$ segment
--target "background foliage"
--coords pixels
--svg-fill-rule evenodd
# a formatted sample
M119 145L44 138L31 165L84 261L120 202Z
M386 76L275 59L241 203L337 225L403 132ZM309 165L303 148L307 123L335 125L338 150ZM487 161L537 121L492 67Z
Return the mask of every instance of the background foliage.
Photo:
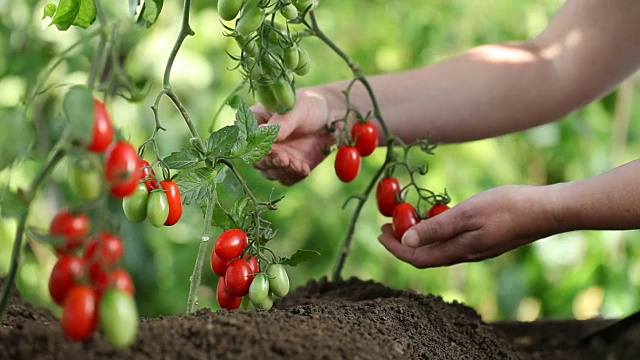
M640 240L639 232L576 232L555 236L488 261L420 271L395 259L377 242L378 228L387 220L378 215L370 198L361 217L344 275L376 280L394 288L411 288L422 293L432 293L473 306L487 320L556 317L622 316L640 307ZM437 191L446 188L455 203L489 188L505 184L541 184L575 180L595 175L626 162L640 152L640 125L630 120L640 117L640 105L634 90L634 79L628 80L612 94L557 123L501 138L440 147L428 160L431 170L424 183ZM430 0L381 1L323 0L317 11L320 26L370 74L414 68L434 62L478 44L528 38L539 32L562 2L558 0L498 1ZM341 210L342 201L365 186L367 175L383 162L383 150L366 159L362 173L352 184L342 184L333 173L333 154L306 180L289 188L267 181L249 166L241 169L258 193L285 195L279 210L269 215L279 233L272 243L283 256L301 248L318 250L323 255L288 272L294 287L331 273L352 209ZM146 316L183 313L186 304L189 282L203 221L199 209L187 206L181 223L173 227L158 229L125 221L119 202L111 202L112 210L122 215L122 232L126 248L123 264L134 276L140 313ZM135 28L128 19L126 2L103 2L111 17L119 18L121 61L137 83L150 94L136 104L117 98L108 105L115 123L136 146L146 139L154 124L151 105L160 85L163 67L179 28L181 1L167 1L157 24L148 30ZM233 41L225 38L212 1L195 1L191 24L197 36L188 38L174 65L172 84L205 135L218 106L241 79L239 73L226 71L233 64L224 52L238 52ZM40 23L45 1L0 1L0 108L18 105L33 86L40 72L65 49L87 32L74 29L62 34L55 27L45 28ZM4 149L23 149L30 143L34 130L38 137L34 145L41 155L47 154L57 127L52 103L71 85L85 82L95 44L94 40L72 52L50 76L48 91L33 104L23 128L10 127L6 111L0 118L0 145L4 159L13 152ZM22 295L37 304L50 304L46 281L55 259L49 248L29 241L17 280ZM305 40L314 63L311 73L297 82L299 87L350 78L349 69L318 40ZM38 199L29 223L45 229L56 210L72 199L66 180L66 168L62 165ZM159 137L163 157L188 144L188 133L178 114L167 101L159 106L163 125L170 130ZM34 155L0 172L0 181L14 189L31 179L43 157ZM0 275L7 272L15 221L9 217L11 203L4 201L0 221ZM205 268L200 305L215 307L215 276ZM224 108L217 126L231 124L234 112Z

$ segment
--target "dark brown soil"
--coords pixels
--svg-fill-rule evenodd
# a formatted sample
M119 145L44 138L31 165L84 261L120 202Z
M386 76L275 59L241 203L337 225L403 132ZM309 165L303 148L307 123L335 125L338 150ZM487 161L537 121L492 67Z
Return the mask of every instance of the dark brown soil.
M530 323L506 322L494 324L485 324L473 309L458 303L444 303L440 297L419 295L409 291L392 290L377 283L352 279L344 282L311 281L305 286L276 302L274 309L267 311L212 311L203 308L194 315L143 319L136 343L126 350L114 350L99 333L82 343L68 341L61 332L57 320L46 310L24 303L15 295L0 326L0 359L215 359L498 359L640 359L640 346L632 340L638 336L621 337L614 345L597 341L583 348L576 346L576 339L611 322L603 320L579 321L545 321Z

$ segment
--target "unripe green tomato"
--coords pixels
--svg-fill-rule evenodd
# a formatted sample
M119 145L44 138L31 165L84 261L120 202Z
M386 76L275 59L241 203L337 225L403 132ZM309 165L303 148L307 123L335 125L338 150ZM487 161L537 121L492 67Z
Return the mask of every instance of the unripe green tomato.
M299 45L297 48L299 57L299 60L297 66L294 71L297 75L302 76L303 76L309 73L311 66L311 60L309 55L305 48Z
M83 200L92 201L97 199L103 191L104 185L102 171L92 155L86 157L78 158L69 164L68 170L69 184L73 191Z
M255 308L267 310L271 309L273 305L274 301L274 299L273 294L269 293L262 301L257 303L253 302L251 303L253 304Z
M317 1L315 0L293 0L293 4L297 9L299 12L303 12L307 10L309 7L309 11L314 10L317 5Z
M240 11L244 1L242 0L218 0L217 7L218 13L220 17L224 20L229 21L235 19Z
M255 88L255 92L258 102L262 104L267 110L272 111L276 111L277 107L277 102L270 86L266 85L262 85L258 84Z
M144 183L139 183L133 193L127 197L123 198L122 203L123 209L126 216L131 222L138 223L144 221L147 216L147 210L149 195L148 191Z
M259 0L247 0L242 8L240 16L236 24L236 30L240 35L247 36L256 31L260 26L265 16L264 10L259 7Z
M237 34L234 38L239 48L245 52L245 56L250 56L255 57L258 53L258 47L255 40L253 40L245 36L244 36Z
M100 325L109 343L115 347L121 348L131 345L135 340L139 323L139 316L135 301L131 295L124 291L113 289L109 289L101 296L99 306L99 317Z
M269 284L268 279L266 275L262 273L255 276L249 288L249 298L253 304L258 304L263 302L269 293Z
M271 86L274 96L276 100L277 104L276 112L281 113L285 113L292 109L295 104L295 93L293 87L283 76L275 81Z
M254 58L246 58L243 63L243 67L245 71L248 75L251 80L256 81L262 78L262 72L259 62L258 64Z
M299 13L298 10L295 5L291 4L289 4L282 8L281 9L281 13L284 17L285 19L289 20L293 20L297 18Z
M268 279L269 287L272 293L276 296L280 297L284 297L289 291L290 284L289 283L289 278L287 272L282 264L270 264L267 268L266 272Z
M164 225L168 217L169 211L169 206L167 196L163 190L154 190L149 194L147 206L147 216L151 224L156 227L160 227Z
M293 46L284 49L283 58L285 67L290 70L294 71L298 67L299 59L300 59L299 55L298 46L294 44Z

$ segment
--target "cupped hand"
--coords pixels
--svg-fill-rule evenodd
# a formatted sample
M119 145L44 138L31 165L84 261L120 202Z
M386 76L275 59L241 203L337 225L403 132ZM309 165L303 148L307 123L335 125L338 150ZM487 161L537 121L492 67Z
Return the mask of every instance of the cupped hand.
M553 198L546 191L548 187L519 186L511 185L496 188L483 192L464 201L444 212L432 218L422 221L406 231L401 240L396 238L390 224L384 224L379 240L386 248L398 258L419 268L445 266L465 262L477 261L494 257L531 242L560 232L561 226L554 218L552 210L553 206Z
M333 143L334 136L326 130L333 119L331 115L332 111L325 95L319 91L310 89L299 89L296 95L296 104L292 110L284 114L280 114L266 110L261 104L254 105L252 109L259 125L266 124L280 124L280 129L276 141L273 145L271 151L262 159L254 164L255 168L259 169L266 178L278 181L286 185L291 185L305 178L326 156L325 150Z

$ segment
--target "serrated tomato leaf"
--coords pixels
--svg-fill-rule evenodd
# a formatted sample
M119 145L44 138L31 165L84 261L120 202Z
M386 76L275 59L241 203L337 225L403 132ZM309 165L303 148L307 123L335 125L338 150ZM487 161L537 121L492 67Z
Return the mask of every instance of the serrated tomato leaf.
M320 255L320 253L314 250L299 250L290 257L291 258L284 259L279 263L289 266L294 267L300 264Z
M137 20L136 24L141 27L148 28L154 24L159 16L161 12L163 5L163 0L145 0Z
M234 157L238 157L248 164L252 164L259 160L270 151L272 145L276 139L280 126L277 124L258 126L256 119L245 101L241 101L236 114L236 125L239 129L238 140L235 144L232 154Z
M233 124L222 128L210 134L210 136L206 139L205 143L207 155L211 155L217 157L228 156L231 152L238 139L239 133L239 128Z
M222 182L224 180L225 172L217 169L215 170L208 167L201 167L188 174L183 178L177 180L184 204L188 205L194 202L197 203L201 203L208 198L210 198L215 190L215 185Z
M94 0L60 0L54 14L50 25L55 25L60 30L67 30L72 25L74 25L82 28L86 28L94 22L96 18L96 9ZM48 4L45 8L45 15L50 14L52 9Z
M184 149L179 152L174 152L167 156L163 160L167 166L171 169L190 169L195 168L200 161L200 154L194 149Z

